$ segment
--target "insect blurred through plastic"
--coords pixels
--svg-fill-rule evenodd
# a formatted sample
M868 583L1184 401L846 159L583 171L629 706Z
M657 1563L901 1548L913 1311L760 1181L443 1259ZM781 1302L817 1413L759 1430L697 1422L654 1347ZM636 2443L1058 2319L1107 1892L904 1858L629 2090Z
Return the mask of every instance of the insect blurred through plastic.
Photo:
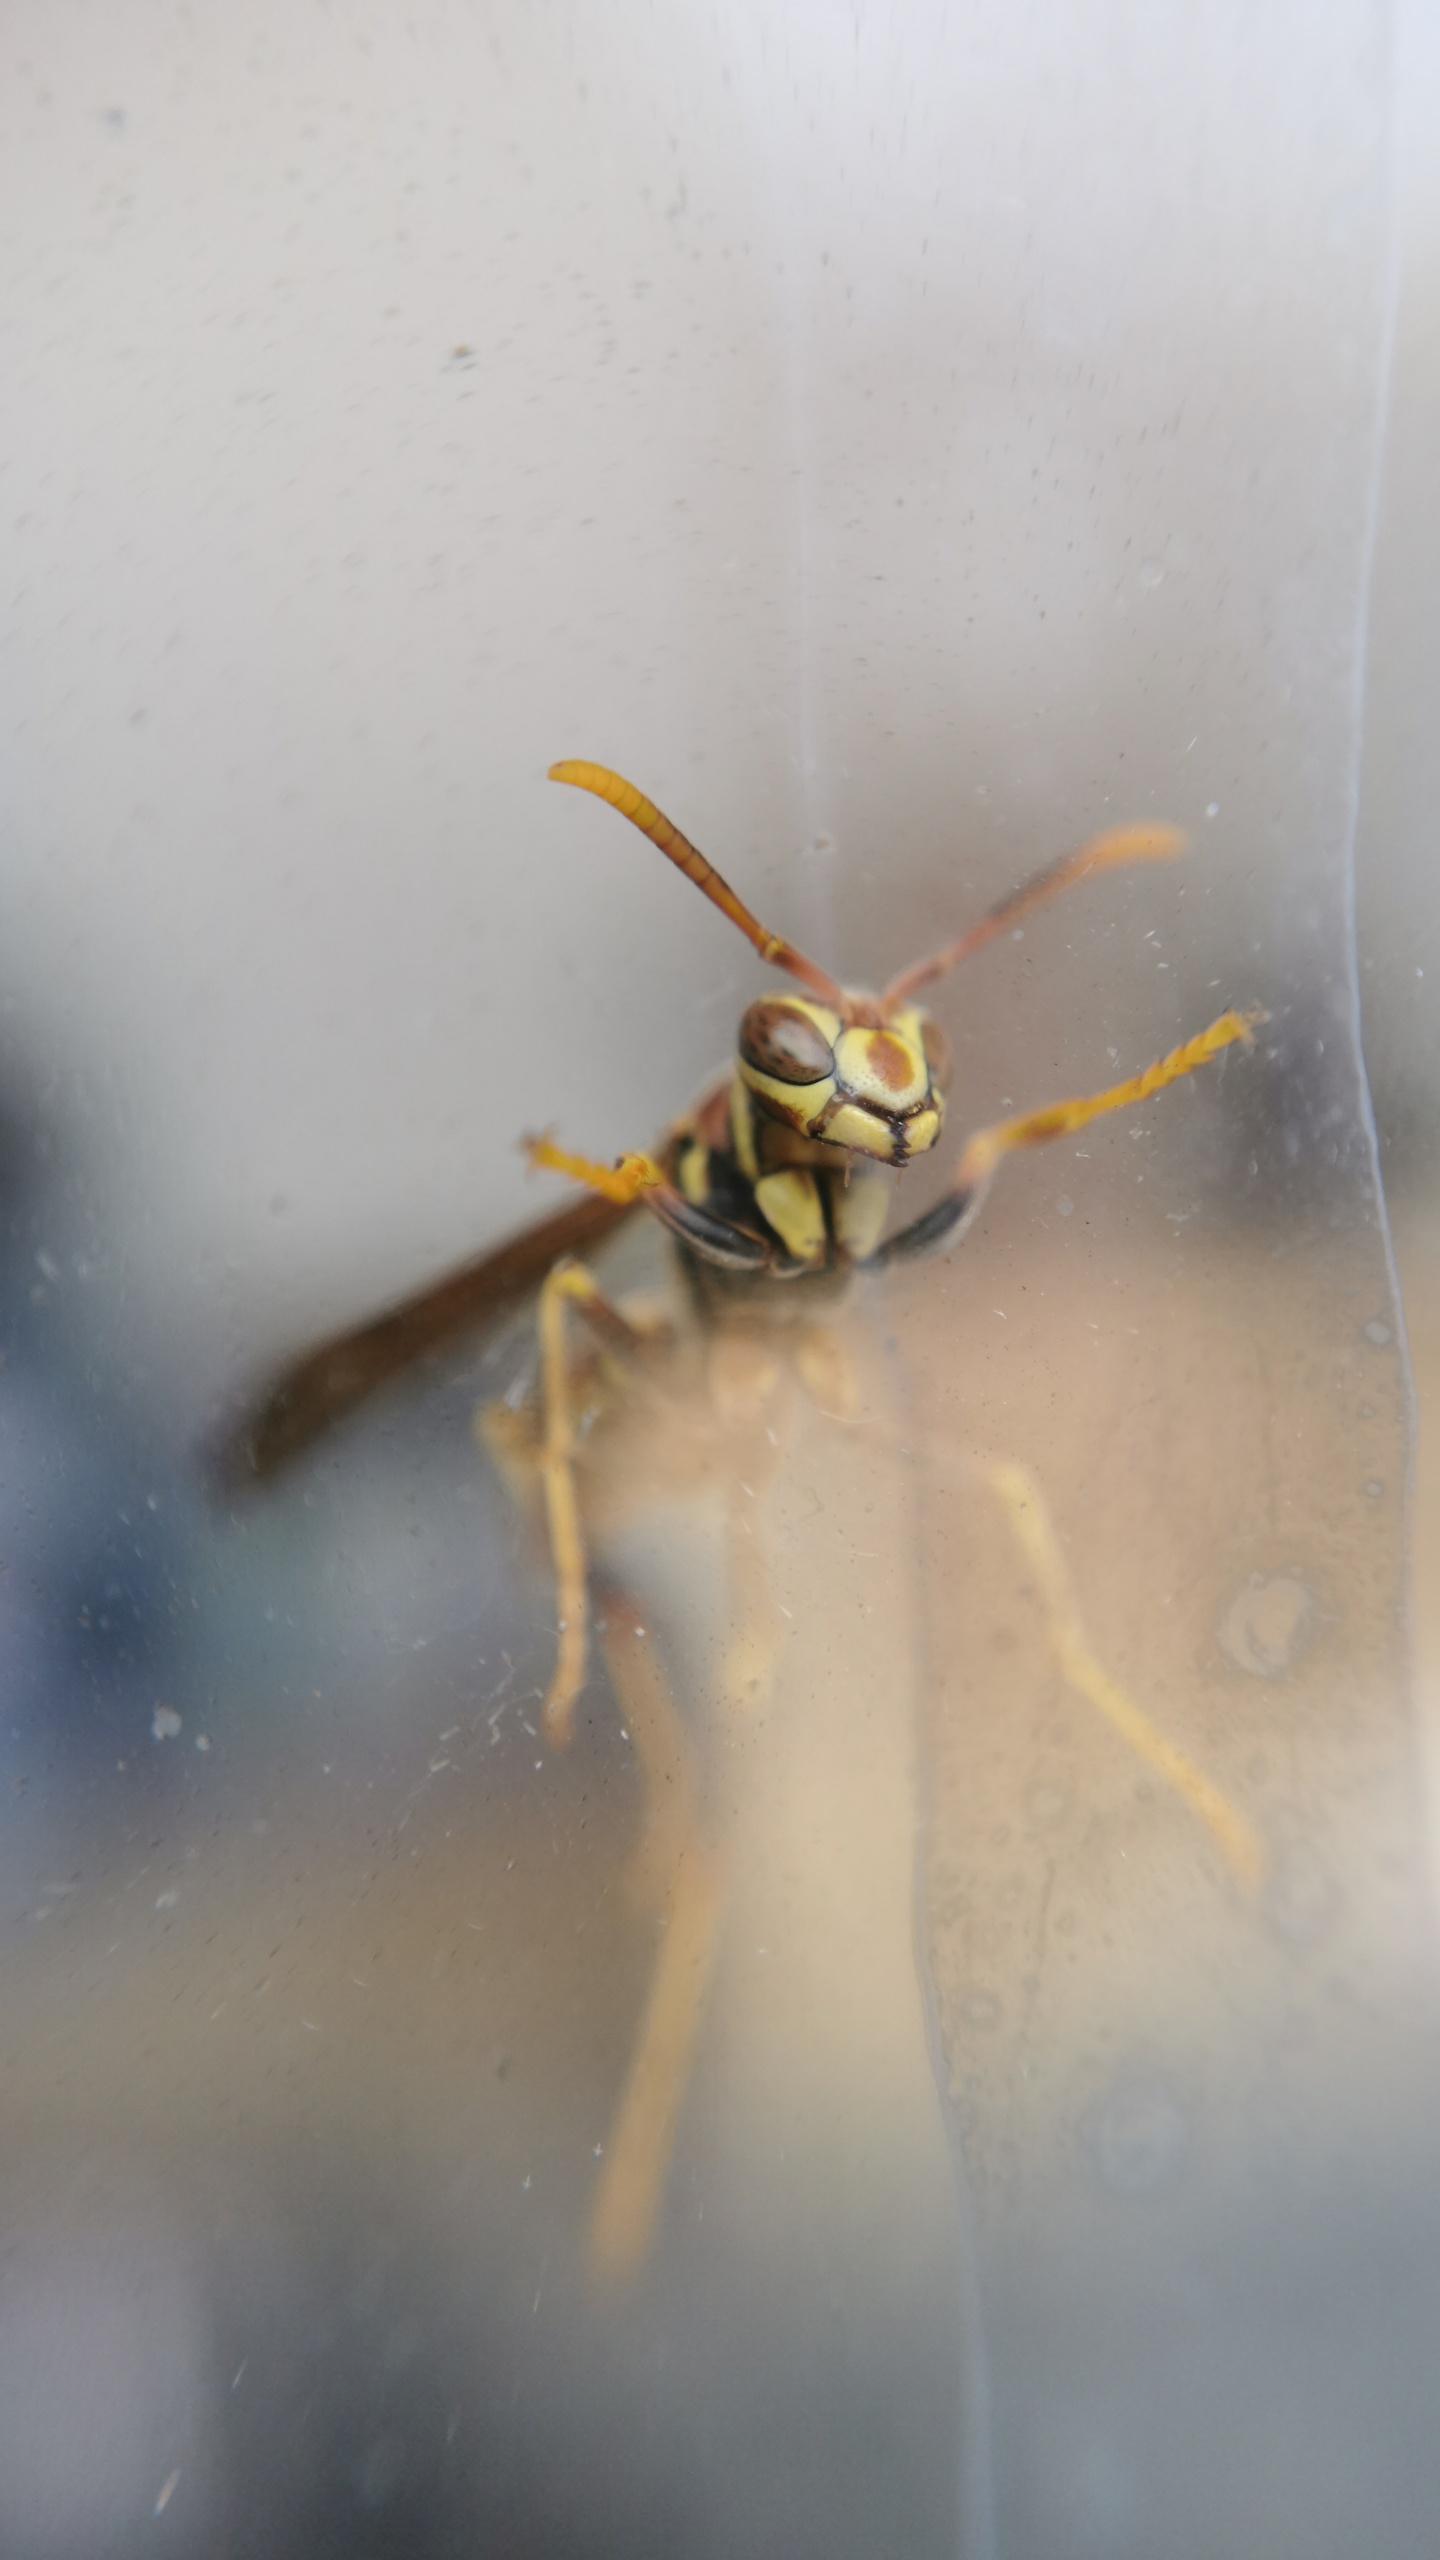
M743 1014L734 1063L644 1152L604 1167L541 1138L526 1142L532 1162L574 1178L579 1198L404 1305L309 1353L278 1379L231 1448L231 1479L264 1480L410 1362L493 1321L538 1292L539 1374L533 1392L483 1408L478 1434L520 1508L542 1518L556 1591L556 1649L541 1721L551 1747L567 1746L595 1631L644 1787L630 1882L656 1919L654 1970L594 2193L587 2247L593 2269L612 2278L633 2270L651 2246L705 2005L730 1878L708 1807L704 1749L677 1706L642 1604L605 1556L611 1528L642 1477L668 1502L710 1480L736 1489L730 1526L727 1629L710 1682L724 1716L753 1717L772 1687L783 1632L756 1537L735 1506L772 1467L792 1382L821 1414L853 1422L863 1399L846 1344L822 1319L851 1276L952 1249L970 1226L1005 1155L1070 1135L1189 1076L1250 1035L1261 1015L1230 1009L1152 1064L1099 1092L1064 1098L968 1133L940 1198L890 1233L891 1178L941 1142L951 1062L943 1031L915 1000L922 990L1064 891L1115 867L1177 856L1179 832L1156 824L1110 829L1042 870L951 943L901 971L878 996L848 989L756 918L703 855L629 782L592 762L562 762L551 775L608 801L644 833L798 991L760 997ZM1010 1459L977 1471L1018 1539L1063 1678L1206 1828L1241 1887L1259 1882L1263 1852L1247 1820L1095 1658L1034 1472ZM582 1258L642 1206L661 1222L675 1247L683 1293L666 1307L612 1301ZM920 1450L944 1471L954 1453Z

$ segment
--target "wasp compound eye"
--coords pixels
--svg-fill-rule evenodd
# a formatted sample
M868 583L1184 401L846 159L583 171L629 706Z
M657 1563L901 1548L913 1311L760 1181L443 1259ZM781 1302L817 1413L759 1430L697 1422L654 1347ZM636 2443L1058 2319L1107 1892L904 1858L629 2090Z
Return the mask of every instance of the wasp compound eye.
M932 1088L942 1092L948 1089L951 1071L951 1053L949 1041L939 1024L927 1015L919 1016L923 1051L930 1074Z
M784 998L767 998L752 1004L744 1014L740 1028L739 1051L744 1063L760 1074L785 1084L812 1084L832 1075L834 1067L832 1041L840 1026L833 1016L835 1030L828 1032L819 1007L802 1006Z

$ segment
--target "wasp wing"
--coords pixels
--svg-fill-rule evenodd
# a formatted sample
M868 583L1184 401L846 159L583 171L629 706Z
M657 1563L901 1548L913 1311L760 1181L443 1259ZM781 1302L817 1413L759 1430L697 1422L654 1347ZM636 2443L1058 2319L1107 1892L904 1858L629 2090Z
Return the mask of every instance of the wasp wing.
M419 1361L451 1347L513 1310L562 1256L589 1251L634 1213L634 1204L620 1205L589 1192L368 1322L320 1344L285 1368L222 1449L219 1473L231 1491L267 1482L289 1466L309 1445L363 1402Z

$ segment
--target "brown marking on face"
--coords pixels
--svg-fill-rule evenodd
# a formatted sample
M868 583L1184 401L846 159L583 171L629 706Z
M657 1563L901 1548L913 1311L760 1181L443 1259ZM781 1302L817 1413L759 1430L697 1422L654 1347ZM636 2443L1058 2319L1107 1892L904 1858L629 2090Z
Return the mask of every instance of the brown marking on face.
M915 1068L912 1054L903 1040L892 1032L881 1029L871 1034L867 1042L867 1061L878 1082L891 1091L905 1091L915 1082Z
M836 1158L835 1147L777 1122L761 1119L756 1126L756 1152L762 1168L767 1171L790 1167L833 1170Z

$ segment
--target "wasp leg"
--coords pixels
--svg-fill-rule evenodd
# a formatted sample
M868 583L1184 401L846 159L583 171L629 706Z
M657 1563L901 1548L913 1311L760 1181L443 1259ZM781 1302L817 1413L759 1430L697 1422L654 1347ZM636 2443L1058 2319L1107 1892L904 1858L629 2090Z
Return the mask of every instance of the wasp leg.
M529 1402L515 1407L500 1399L478 1407L472 1429L515 1506L528 1517L532 1514L540 1459L541 1442L534 1407Z
M605 1298L594 1278L582 1264L561 1261L548 1275L540 1291L538 1318L540 1340L542 1431L537 1461L544 1492L556 1591L558 1644L555 1667L542 1708L542 1728L552 1747L565 1748L572 1737L574 1704L585 1677L587 1645L586 1555L574 1474L575 1436L571 1377L567 1353L566 1310L571 1306L613 1347L639 1352L646 1340Z
M723 1898L721 1869L700 1825L693 1762L683 1726L641 1615L627 1597L607 1593L599 1617L599 1631L614 1688L642 1770L646 1801L637 1872L661 1911L663 1932L639 2031L609 2136L591 2210L587 2253L595 2273L617 2279L633 2272L648 2251L663 2195L676 2124L686 2089L713 1963Z
M753 1710L763 1705L771 1687L783 1635L759 1535L760 1498L773 1475L785 1423L789 1384L787 1365L770 1334L721 1329L710 1342L706 1369L710 1407L727 1445L723 1469L729 1628L717 1672L717 1692L724 1707Z
M752 1498L741 1503L732 1493L727 1510L726 1561L732 1627L721 1658L717 1682L720 1700L725 1709L756 1713L765 1705L772 1687L780 1651L781 1627L756 1519L757 1505Z
M872 1268L954 1246L978 1212L1000 1162L1007 1153L1036 1146L1077 1131L1099 1117L1140 1102L1190 1074L1236 1041L1248 1041L1264 1013L1243 1014L1230 1009L1205 1029L1133 1077L1094 1095L1071 1097L973 1133L967 1141L948 1190L928 1212L882 1244L866 1266Z
M781 1363L774 1353L754 1344L728 1344L722 1339L711 1348L711 1395L723 1419L748 1421L754 1446L741 1471L733 1471L727 1514L727 1552L732 1631L721 1661L719 1687L723 1704L752 1713L764 1706L772 1687L784 1639L783 1617L774 1596L760 1533L760 1505L756 1498L773 1471L779 1439L767 1426L767 1414L780 1419ZM861 1402L858 1375L848 1346L832 1327L812 1323L796 1329L792 1365L813 1406L829 1420L850 1423L857 1418ZM748 1366L741 1366L740 1352L748 1355Z
M614 1169L557 1147L547 1137L525 1141L531 1166L562 1172L621 1208L641 1201L674 1236L705 1262L721 1269L782 1279L803 1277L810 1265L781 1250L756 1229L741 1226L689 1200L667 1180L652 1158L634 1153L622 1157Z
M847 1423L857 1420L861 1407L861 1388L852 1352L844 1340L831 1326L812 1324L802 1328L795 1346L796 1368L815 1409L831 1420Z
M596 1629L621 1715L624 1732L634 1751L642 1786L640 1828L626 1865L626 1890L640 1909L651 1915L665 1909L677 1863L698 1829L696 1772L687 1732L655 1650L651 1625L632 1596L607 1585L596 1594Z
M1090 1647L1053 1526L1036 1479L1027 1467L1017 1462L997 1462L985 1467L986 1479L999 1500L1036 1577L1055 1655L1064 1678L1185 1803L1209 1832L1238 1883L1251 1892L1262 1882L1266 1864L1265 1851L1253 1827L1191 1759L1168 1741L1145 1713L1111 1680Z

